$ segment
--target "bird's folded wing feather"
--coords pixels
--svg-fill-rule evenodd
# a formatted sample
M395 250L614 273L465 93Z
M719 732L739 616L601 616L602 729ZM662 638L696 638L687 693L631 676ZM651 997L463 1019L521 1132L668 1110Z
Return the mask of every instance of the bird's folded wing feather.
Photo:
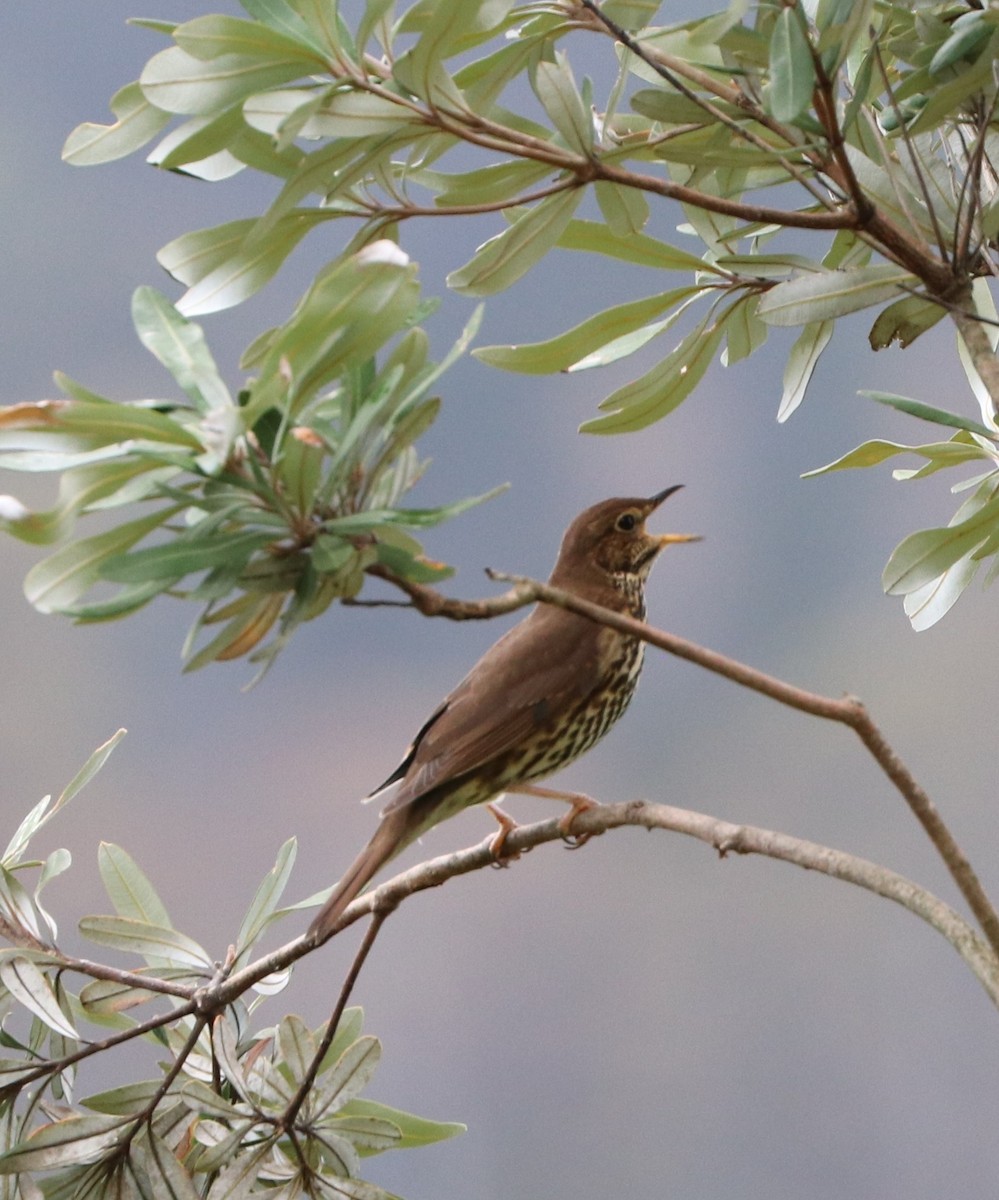
M610 633L584 618L550 608L540 608L500 639L475 666L421 729L403 762L383 786L399 784L383 812L391 812L416 800L444 780L456 778L499 758L588 696L599 685L601 670L601 641Z

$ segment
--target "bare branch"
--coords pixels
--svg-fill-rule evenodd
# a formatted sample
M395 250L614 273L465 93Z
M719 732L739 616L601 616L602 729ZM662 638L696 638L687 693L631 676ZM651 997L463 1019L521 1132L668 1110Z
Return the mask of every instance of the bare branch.
M601 804L576 816L573 832L592 837L615 828L630 826L681 833L711 845L721 854L756 854L779 860L853 884L899 904L931 925L951 943L984 987L992 1002L999 1007L999 959L959 914L932 893L890 869L847 853L779 832L729 822L701 813L642 800L607 805ZM475 846L430 860L401 873L358 897L345 911L340 929L368 914L396 907L412 894L441 885L455 877L488 867L496 861L491 837ZM563 839L560 821L556 818L516 828L507 835L503 848L511 858L542 844Z

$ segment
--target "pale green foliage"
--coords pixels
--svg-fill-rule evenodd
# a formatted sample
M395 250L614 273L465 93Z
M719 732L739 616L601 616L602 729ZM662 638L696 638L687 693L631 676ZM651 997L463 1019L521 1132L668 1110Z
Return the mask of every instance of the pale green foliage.
M23 820L0 860L0 924L10 949L0 950L0 1010L6 1019L0 1038L0 1189L16 1180L24 1197L236 1197L277 1194L276 1189L364 1200L389 1200L385 1191L360 1179L363 1158L390 1149L412 1148L456 1135L463 1126L427 1120L362 1097L381 1058L378 1039L362 1033L362 1010L346 1008L328 1047L295 1015L284 1016L274 1028L251 1029L251 1018L265 998L284 989L291 968L265 976L217 1011L209 1023L181 1002L219 976L219 966L197 942L175 929L151 881L123 848L104 843L100 848L98 866L115 914L82 918L82 934L125 955L125 967L92 977L78 993L69 989L72 978L93 973L60 953L54 944L55 926L37 900L43 885L70 864L67 851L57 851L44 863L24 858L32 838L100 768L124 731L100 748L50 809L47 796ZM255 894L222 977L249 964L260 937L281 916L318 903L319 897L284 909L278 907L295 859L295 840L290 839ZM150 1062L159 1062L160 1076L75 1099L82 1064L94 1052L114 1054L114 1046L135 1038L151 1045ZM315 1078L293 1120L294 1144L285 1114L316 1063ZM33 873L38 879L32 894L22 881Z
M200 648L186 647L189 666L255 651L266 662L299 622L356 593L370 570L415 583L443 577L402 527L447 518L457 507L421 514L395 507L421 470L412 443L437 411L430 397L414 270L393 247L409 218L495 212L496 232L448 276L452 289L478 297L512 286L556 249L605 255L671 275L669 283L539 343L479 348L480 360L515 372L583 371L662 345L654 365L613 391L582 429L599 434L639 430L664 417L689 396L717 356L729 367L764 347L771 327L801 328L786 364L778 420L795 412L840 316L873 308L872 347L906 346L957 307L981 321L995 317L987 285L999 223L993 163L999 11L948 4L832 0L739 4L674 26L655 0L595 6L587 0L398 5L384 0L339 7L333 0L242 0L247 18L208 14L183 24L144 22L172 39L112 101L115 124L80 126L65 143L66 160L85 165L127 154L160 136L149 157L159 167L218 182L250 169L273 177L275 197L265 212L180 236L160 251L160 263L187 289L175 309L146 290L138 294L135 321L145 343L173 372L189 403L114 406L70 383L70 402L16 407L0 429L4 466L64 471L58 505L36 514L3 497L0 520L11 533L41 543L67 539L78 514L118 506L135 515L119 526L62 548L30 574L27 591L35 605L90 621L125 614L162 592L188 595L204 605L196 627L221 621L221 631ZM244 363L254 374L234 403L191 317L239 303L268 282L301 239L332 221L348 222L351 235L285 325L250 344ZM982 539L952 562L947 560L972 540L947 535L947 553L929 553L919 574L941 567L906 598L917 625L940 615L999 542L988 502L973 520ZM981 415L974 442L991 473L996 467L998 382L986 390L962 347ZM674 245L645 231L653 204L678 199L686 220ZM593 81L579 79L571 58L579 40L602 38L606 70ZM581 219L577 209L591 186L602 219ZM916 576L888 574L890 590L906 590ZM120 585L109 597L89 594L101 582Z
M266 667L299 623L319 615L336 599L359 592L366 567L377 564L414 583L446 578L451 570L427 560L408 529L432 525L463 510L476 498L433 509L403 509L398 503L425 470L412 444L436 418L440 402L426 393L472 336L476 317L444 364L428 363L426 336L411 324L423 310L413 268L392 243L374 244L324 269L287 323L256 340L245 360L256 373L235 402L218 373L201 331L152 288L138 289L132 312L140 339L173 375L185 399L116 404L59 377L70 399L18 405L0 413L2 465L26 471L62 471L59 504L46 512L32 512L9 501L0 521L10 533L37 544L67 543L29 571L24 590L36 608L91 622L129 614L164 592L187 595L202 605L185 653L187 669L249 653ZM135 507L153 510L90 537L67 541L80 514ZM194 642L203 627L222 626L199 650ZM402 334L379 366L373 356L395 334ZM91 598L94 587L117 584L110 596ZM194 587L179 591L190 576L200 576Z

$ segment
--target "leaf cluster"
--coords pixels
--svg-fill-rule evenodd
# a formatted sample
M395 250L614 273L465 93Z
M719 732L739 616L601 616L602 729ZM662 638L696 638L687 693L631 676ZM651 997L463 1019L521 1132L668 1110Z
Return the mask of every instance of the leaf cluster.
M691 328L640 377L613 390L583 429L597 434L639 430L670 413L694 390L717 355L730 366L763 347L773 326L801 329L788 356L777 419L786 420L798 406L840 316L875 307L872 346L907 345L947 315L947 297L961 294L976 316L987 315L963 284L988 270L999 218L991 191L997 18L988 8L955 13L953 6L844 3L739 5L671 26L652 25L659 4L539 3L520 8L502 0L457 9L417 2L397 17L394 4L372 0L352 28L341 11L304 0L246 0L250 20L207 16L167 30L174 40L113 103L119 121L108 127L81 126L66 144L70 162L104 161L142 146L181 116L150 156L160 166L218 180L248 167L279 178L279 195L263 215L185 236L161 251L162 263L188 288L180 308L195 313L238 302L268 279L298 240L319 223L352 215L361 221L353 247L414 216L503 211L508 224L448 277L457 291L480 297L512 285L554 248L608 255L653 269L682 272L692 281L607 309L544 343L483 347L476 355L493 366L521 372L578 371L615 363L666 336L684 316ZM599 97L591 80L577 81L562 42L577 33L618 36L618 68ZM681 200L688 248L655 238L645 230L653 194ZM797 227L833 235L824 253L806 256L776 243L781 234ZM451 173L437 164L460 144L481 151L485 163ZM756 197L773 190L785 202L791 186L802 196L798 207L762 207ZM592 187L602 221L575 216L585 188ZM523 79L546 120L526 114Z
M447 578L451 569L427 559L411 530L431 526L458 513L484 496L430 509L400 506L425 469L414 444L436 418L441 403L429 390L474 334L478 314L443 363L429 362L427 335L414 323L425 313L413 267L394 244L381 241L322 270L287 322L255 340L243 362L254 374L234 399L220 376L201 329L151 287L137 290L132 315L141 341L171 373L184 396L119 404L59 376L68 399L16 405L0 413L0 464L14 470L61 472L59 502L48 511L32 512L8 496L0 507L0 523L9 533L36 544L65 543L28 573L25 593L38 610L66 614L84 623L132 614L159 594L182 595L201 606L185 648L186 669L249 654L266 668L299 624L320 614L336 599L355 596L373 564L396 577L419 583ZM105 529L88 537L72 538L78 516L105 513ZM143 515L119 518L138 507Z
M220 967L196 941L176 929L152 883L125 850L101 844L98 867L115 913L82 918L79 928L86 938L142 964L124 969L69 959L54 944L55 926L37 899L43 885L70 864L64 849L40 863L23 858L33 836L100 769L124 730L96 752L50 810L48 797L27 814L0 861L0 932L15 945L0 952L0 1009L6 1019L0 1035L0 1178L16 1181L22 1197L213 1198L323 1196L361 1200L387 1200L387 1192L361 1179L363 1158L392 1149L411 1148L456 1135L462 1126L430 1121L363 1097L381 1057L380 1042L362 1031L362 1010L346 1008L331 1038L326 1029L310 1030L298 1016L285 1015L275 1027L254 1029L250 1020L266 998L284 990L291 969L258 978L252 1000L239 995L208 1017L190 998L220 975ZM263 933L280 917L314 902L278 908L296 856L292 838L256 891L222 974L247 965ZM79 1067L86 1059L132 1040L145 1041L161 1059L159 1076L75 1099ZM39 875L33 895L22 885L21 876L34 869ZM77 992L67 981L76 971L93 977Z

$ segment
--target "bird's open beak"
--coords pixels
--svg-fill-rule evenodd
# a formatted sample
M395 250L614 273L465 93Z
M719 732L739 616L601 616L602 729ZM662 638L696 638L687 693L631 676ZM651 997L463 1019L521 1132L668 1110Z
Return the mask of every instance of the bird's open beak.
M670 544L695 542L703 540L702 535L683 534L669 533L670 534L652 535L661 548Z
M672 533L659 535L651 535L660 548L670 544L693 542L702 540L702 535L679 534ZM668 497L684 486L680 484L667 488L650 498L648 502L651 506L649 512L655 511Z

